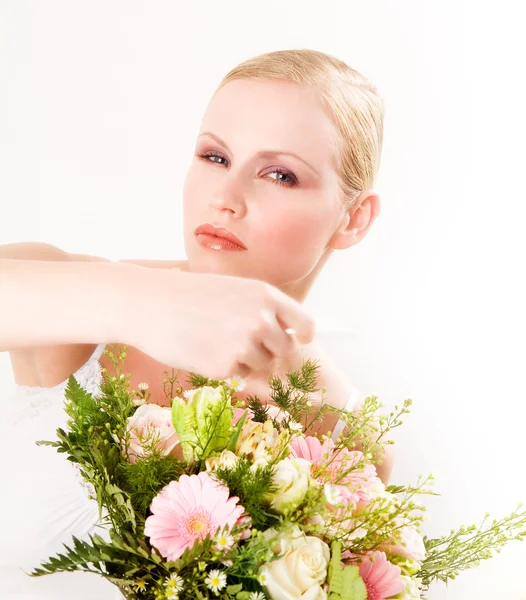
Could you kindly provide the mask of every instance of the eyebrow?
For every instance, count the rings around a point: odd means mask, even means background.
[[[303,163],[309,168],[313,171],[319,176],[320,176],[319,172],[309,163],[302,158],[298,155],[292,152],[277,150],[265,150],[258,152],[258,155],[268,158],[280,155],[291,156],[297,159]],[[228,149],[228,145],[218,136],[210,132],[202,132],[199,137],[203,136],[207,136],[213,139],[218,143],[222,145]]]

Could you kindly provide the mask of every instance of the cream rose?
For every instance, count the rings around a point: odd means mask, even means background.
[[[244,425],[235,447],[235,454],[239,456],[244,455],[259,465],[265,466],[272,457],[278,446],[280,439],[280,435],[270,419],[263,423],[247,420]]]
[[[171,409],[152,404],[144,404],[138,408],[132,416],[128,418],[127,429],[129,433],[128,450],[128,461],[133,464],[140,457],[150,455],[153,449],[157,449],[165,455],[174,455],[178,450],[179,439],[172,424],[171,415]]]
[[[296,528],[292,535],[278,545],[287,549],[281,558],[265,564],[259,570],[260,579],[265,587],[272,600],[326,600],[327,595],[322,586],[325,582],[327,577],[327,568],[330,558],[330,553],[328,545],[318,538],[304,535]]]
[[[271,506],[276,510],[284,515],[288,514],[297,508],[304,499],[310,483],[310,478],[311,462],[301,458],[286,458],[277,463],[275,472],[273,477],[273,481],[277,486],[277,490],[272,494]]]

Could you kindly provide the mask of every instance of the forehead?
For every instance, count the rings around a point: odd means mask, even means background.
[[[239,151],[248,153],[259,150],[278,150],[296,153],[319,166],[332,164],[332,142],[336,134],[334,127],[324,110],[319,93],[316,89],[309,89],[293,83],[278,81],[236,80],[228,83],[213,96],[205,112],[201,126],[201,131],[211,131],[223,139],[234,153]]]

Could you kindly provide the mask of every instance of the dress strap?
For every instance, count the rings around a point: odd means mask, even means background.
[[[349,398],[344,408],[345,411],[352,412],[356,406],[361,395],[360,391],[354,387],[351,391]],[[343,431],[346,425],[345,421],[340,418],[337,423],[334,429],[332,436],[332,440],[336,441],[338,437]]]
[[[102,355],[106,345],[105,343],[101,343],[97,345],[97,346],[89,360],[96,360],[98,361]]]

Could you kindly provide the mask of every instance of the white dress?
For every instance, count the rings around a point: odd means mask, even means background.
[[[82,573],[59,573],[32,578],[27,574],[39,567],[41,562],[64,551],[63,543],[71,547],[72,535],[89,542],[88,533],[96,533],[108,539],[107,531],[98,526],[98,503],[89,497],[89,492],[74,465],[53,447],[35,445],[36,440],[55,440],[57,427],[65,427],[68,416],[64,410],[64,391],[67,385],[65,381],[51,388],[15,385],[13,394],[7,399],[8,404],[0,435],[0,460],[2,484],[0,495],[0,599],[5,600],[113,600],[121,597],[116,587],[96,574]],[[102,376],[99,360],[105,346],[101,343],[87,362],[74,374],[81,386],[93,393],[99,393]]]
[[[64,551],[63,543],[71,547],[72,536],[89,541],[88,533],[97,533],[108,540],[107,530],[100,527],[97,502],[89,497],[89,491],[74,465],[53,447],[35,445],[36,440],[55,440],[57,427],[65,428],[68,417],[64,410],[64,391],[67,385],[66,381],[52,388],[15,385],[13,394],[8,399],[7,413],[0,431],[0,470],[2,485],[0,495],[0,600],[114,600],[122,598],[116,587],[98,575],[78,572],[31,577],[27,574],[40,566],[41,562]],[[81,386],[94,394],[99,393],[102,376],[99,360],[106,345],[100,344],[86,363],[74,374]],[[353,388],[350,400],[353,406],[361,396],[357,388]]]

